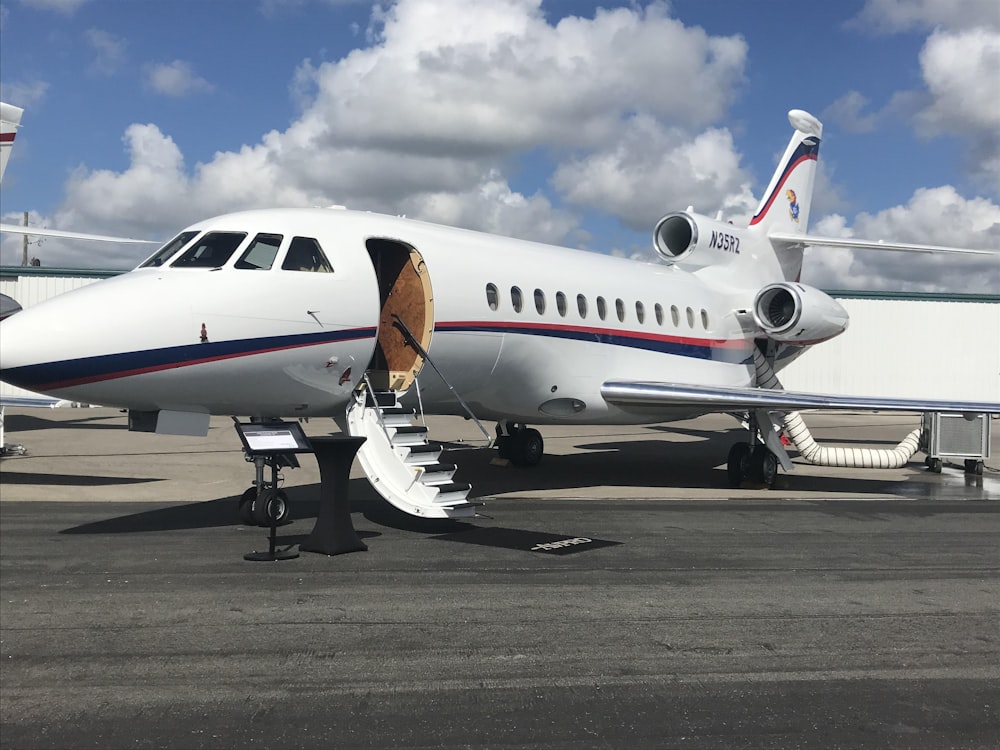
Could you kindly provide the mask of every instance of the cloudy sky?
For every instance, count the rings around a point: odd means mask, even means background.
[[[23,210],[36,225],[162,240],[206,216],[252,207],[340,204],[626,256],[651,258],[650,231],[660,215],[688,207],[746,222],[790,135],[786,111],[801,107],[822,118],[825,127],[811,232],[990,249],[1000,248],[1000,4],[993,0],[674,0],[670,2],[571,2],[567,0],[404,0],[376,3],[342,0],[1,0],[0,5],[0,99],[27,109],[0,195],[4,223],[20,223]],[[827,288],[1000,293],[1000,259],[848,252],[815,248],[807,254],[803,280]],[[143,258],[146,249],[48,239],[29,248],[46,266],[128,268]],[[7,235],[0,249],[0,263],[20,264],[21,238]]]

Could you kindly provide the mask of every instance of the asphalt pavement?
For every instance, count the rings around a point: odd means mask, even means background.
[[[994,457],[980,478],[947,464],[941,474],[928,473],[919,459],[901,470],[869,471],[798,466],[771,490],[727,488],[723,463],[736,423],[718,416],[653,427],[545,429],[547,457],[533,470],[496,465],[462,420],[433,420],[433,437],[450,441],[461,481],[471,482],[484,514],[467,522],[416,520],[385,505],[355,470],[351,485],[353,523],[369,550],[331,557],[305,552],[291,561],[247,562],[243,554],[267,547],[265,531],[238,524],[235,501],[253,476],[230,423],[216,419],[206,440],[127,433],[123,414],[103,409],[7,412],[6,442],[24,444],[27,454],[0,462],[0,746],[7,748],[976,748],[997,748],[1000,711],[1000,470]],[[908,415],[811,415],[806,417],[820,441],[892,445],[915,425]],[[302,468],[284,472],[294,520],[277,531],[278,547],[292,549],[311,532],[319,504],[318,470],[306,454]],[[330,424],[316,419],[305,426],[312,436],[328,432]]]

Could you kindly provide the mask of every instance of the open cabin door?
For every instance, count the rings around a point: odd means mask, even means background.
[[[396,240],[373,238],[365,243],[376,272],[380,295],[380,313],[377,342],[373,356],[368,368],[368,376],[375,391],[406,391],[412,384],[425,362],[418,351],[408,343],[400,322],[404,324],[424,350],[428,349],[434,325],[433,298],[429,277],[422,257],[416,249],[405,243]]]

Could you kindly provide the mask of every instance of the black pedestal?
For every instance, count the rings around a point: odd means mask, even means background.
[[[334,555],[369,549],[358,536],[352,524],[349,497],[349,485],[350,471],[355,455],[367,438],[343,436],[330,436],[309,438],[318,462],[321,480],[320,510],[313,530],[307,539],[299,545],[300,551]]]

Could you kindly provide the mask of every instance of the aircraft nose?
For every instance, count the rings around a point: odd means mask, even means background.
[[[37,348],[42,329],[35,328],[32,324],[30,311],[21,310],[0,321],[0,379],[9,384],[34,390],[27,382],[31,380],[30,369],[32,365],[37,365],[39,360],[32,357],[32,350]]]

